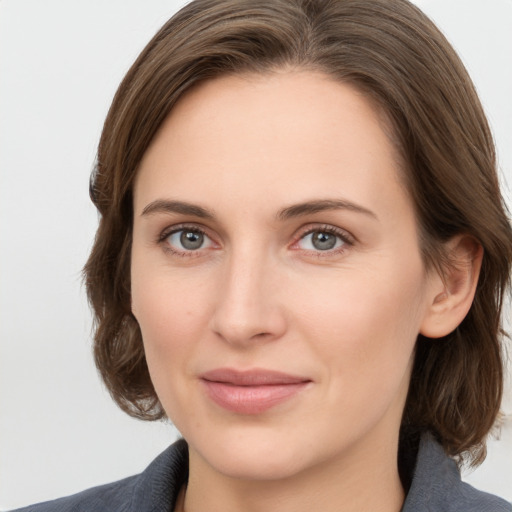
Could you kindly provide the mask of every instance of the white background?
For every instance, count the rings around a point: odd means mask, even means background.
[[[61,496],[141,471],[153,457],[173,440],[177,434],[170,425],[145,423],[128,418],[115,407],[98,379],[90,353],[90,319],[80,274],[93,238],[97,220],[96,213],[88,198],[88,181],[104,117],[114,93],[126,70],[155,31],[184,3],[170,0],[1,0],[0,5],[0,423],[0,509],[7,509]],[[475,81],[494,130],[503,174],[512,185],[512,0],[417,0],[417,4],[432,16],[458,50]],[[512,419],[503,428],[501,440],[490,443],[490,455],[484,465],[467,478],[475,485],[512,500]],[[509,397],[503,408],[511,415],[512,402]]]

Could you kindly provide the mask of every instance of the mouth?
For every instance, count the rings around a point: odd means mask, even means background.
[[[310,379],[271,370],[257,369],[245,371],[240,371],[228,368],[220,368],[202,374],[200,378],[210,399],[222,408],[235,413],[249,415],[260,414],[292,398],[305,388],[312,381]]]

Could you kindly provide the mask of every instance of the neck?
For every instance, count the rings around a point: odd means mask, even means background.
[[[324,462],[292,476],[274,480],[253,480],[241,479],[222,474],[216,471],[198,454],[191,451],[189,481],[186,492],[181,502],[182,509],[187,512],[198,512],[206,510],[210,512],[238,512],[242,510],[249,512],[303,512],[315,509],[325,512],[399,512],[404,501],[404,493],[398,473],[397,460],[398,441],[384,445],[373,443],[367,439],[360,446],[341,458]],[[176,510],[181,511],[178,505]]]

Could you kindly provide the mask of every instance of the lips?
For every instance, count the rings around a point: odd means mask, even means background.
[[[306,387],[312,380],[305,378],[269,370],[257,369],[246,371],[241,371],[225,368],[209,371],[201,375],[201,380],[210,399],[218,405],[227,410],[235,413],[252,415],[259,414],[292,398]]]

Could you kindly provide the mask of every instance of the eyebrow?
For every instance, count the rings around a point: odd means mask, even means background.
[[[377,215],[373,211],[352,202],[340,199],[323,199],[319,200],[313,200],[289,206],[279,211],[276,216],[277,220],[284,221],[294,218],[308,215],[330,210],[347,210],[366,215],[373,218],[377,219]],[[152,202],[145,206],[140,216],[145,216],[160,213],[175,213],[194,216],[200,218],[213,220],[216,215],[211,211],[203,207],[191,203],[174,200],[166,200],[160,199]]]
[[[375,219],[378,219],[377,215],[372,211],[364,207],[349,201],[340,199],[323,199],[321,200],[314,200],[286,207],[277,214],[277,219],[283,221],[288,219],[307,215],[330,210],[347,210],[352,211],[366,215]]]
[[[200,206],[185,202],[173,200],[156,200],[146,205],[141,214],[143,216],[159,213],[176,213],[195,216],[201,218],[208,219],[212,219],[215,217],[212,212]]]

